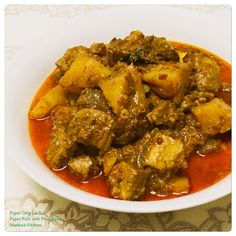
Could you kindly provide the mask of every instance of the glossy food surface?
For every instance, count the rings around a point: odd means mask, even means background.
[[[82,190],[102,196],[119,198],[129,200],[154,200],[170,198],[195,192],[212,185],[231,172],[231,139],[230,135],[231,115],[231,66],[221,59],[201,49],[181,43],[169,42],[162,38],[147,39],[143,41],[142,35],[136,32],[132,34],[125,40],[113,40],[111,48],[120,51],[116,57],[103,54],[107,47],[102,44],[94,44],[89,49],[93,56],[87,54],[87,49],[78,47],[68,51],[57,63],[58,69],[53,72],[43,84],[33,100],[29,121],[29,127],[32,143],[40,158],[61,178]],[[51,147],[59,142],[63,148],[63,158],[53,159],[58,153],[58,145],[55,149]],[[213,106],[216,113],[214,117],[202,119]],[[225,116],[218,112],[217,107],[225,108]],[[211,118],[215,125],[211,127],[212,122],[207,123]],[[155,44],[149,49],[145,48],[150,44]],[[70,140],[66,135],[68,129]],[[84,62],[87,68],[84,72]],[[52,92],[55,96],[51,99]],[[75,78],[81,78],[78,82]],[[62,136],[61,141],[57,139]]]

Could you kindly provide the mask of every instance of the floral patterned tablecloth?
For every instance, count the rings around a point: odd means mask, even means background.
[[[82,205],[63,198],[47,190],[36,183],[27,176],[6,154],[5,169],[5,227],[7,231],[229,231],[231,228],[231,197],[230,195],[204,205],[178,211],[152,214],[140,214],[120,213],[98,209]],[[59,17],[70,18],[82,13],[108,8],[113,6],[64,6],[34,5],[26,5],[16,6],[12,5],[5,8],[5,15],[8,20],[12,18],[18,17],[20,24],[20,15],[31,11],[40,17]],[[5,60],[8,66],[14,58],[14,57],[24,46],[21,40],[17,41],[13,40],[13,35],[8,35],[8,29],[6,29]],[[207,12],[221,9],[222,6],[199,6],[195,9]],[[194,6],[184,6],[191,9]]]

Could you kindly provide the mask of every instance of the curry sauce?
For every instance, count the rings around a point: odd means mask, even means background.
[[[165,192],[161,193],[159,192],[146,190],[138,199],[147,201],[152,200],[159,200],[181,196],[202,190],[218,182],[231,172],[231,131],[227,131],[218,136],[221,142],[221,149],[219,150],[207,153],[195,151],[190,154],[185,154],[190,156],[188,160],[187,168],[184,167],[184,163],[178,172],[178,176],[188,177],[189,182],[189,187],[188,191],[174,191],[166,193]],[[79,178],[69,170],[69,166],[65,166],[62,168],[55,168],[54,173],[60,178],[72,185],[87,192],[106,197],[118,197],[111,194],[109,185],[108,185],[106,173],[104,175],[104,171],[99,170],[91,177],[87,179]],[[38,155],[45,164],[52,168],[45,157],[49,147],[53,124],[52,123],[51,114],[39,119],[32,119],[32,117],[28,119],[30,136],[34,148]],[[58,70],[55,70],[45,81],[40,88],[32,101],[31,110],[38,102],[50,89],[55,88],[58,84]],[[213,56],[220,69],[220,79],[231,85],[231,65],[229,64],[219,57]],[[182,43],[172,42],[177,50],[187,52],[192,50],[203,53],[205,55],[212,55],[210,52],[194,46]],[[231,103],[231,92],[222,89],[218,91],[218,96],[224,99],[227,103]],[[159,138],[153,140],[162,142],[169,135],[163,134],[158,134]],[[123,145],[123,139],[117,139],[118,148]],[[153,88],[160,96],[165,97],[165,94]],[[150,60],[152,65],[152,58],[148,57],[144,60]],[[214,134],[214,130],[210,130],[210,135]],[[148,76],[146,82],[151,83]],[[177,104],[179,100],[178,96],[175,101]],[[152,140],[151,135],[146,137]],[[76,91],[81,90],[77,86]],[[134,58],[129,58],[129,60],[134,60]],[[125,136],[125,141],[129,142]],[[106,73],[110,73],[108,70]]]

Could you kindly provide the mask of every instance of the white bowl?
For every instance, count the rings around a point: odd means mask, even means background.
[[[223,180],[204,190],[185,196],[173,199],[157,201],[124,201],[97,196],[78,189],[68,184],[52,173],[36,154],[31,144],[28,128],[27,112],[34,95],[43,81],[54,68],[54,63],[64,52],[68,48],[78,44],[89,45],[93,42],[106,42],[115,37],[124,37],[131,31],[137,29],[148,35],[152,34],[165,37],[171,40],[181,41],[200,46],[218,55],[231,62],[231,11],[229,7],[203,9],[190,6],[120,6],[78,15],[74,17],[55,20],[53,27],[49,24],[37,29],[37,37],[31,38],[31,32],[27,32],[29,37],[24,43],[24,47],[6,70],[6,102],[5,106],[6,134],[6,151],[29,176],[41,185],[55,193],[76,202],[91,206],[115,211],[144,213],[169,211],[196,206],[219,198],[231,192],[231,176],[227,176]]]

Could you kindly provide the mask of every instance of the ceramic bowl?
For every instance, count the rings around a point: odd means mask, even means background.
[[[80,44],[89,46],[92,42],[108,42],[114,37],[123,37],[133,30],[139,30],[148,35],[163,36],[170,40],[185,42],[202,47],[220,56],[230,62],[231,58],[231,11],[229,7],[217,8],[193,6],[140,6],[126,6],[108,7],[95,11],[72,15],[72,17],[48,18],[48,25],[45,21],[42,28],[33,16],[32,24],[38,24],[36,36],[30,31],[25,30],[25,36],[23,48],[6,69],[6,97],[5,109],[6,131],[6,151],[27,174],[38,183],[54,193],[76,202],[94,207],[116,211],[145,213],[169,211],[191,207],[206,203],[231,193],[231,175],[210,187],[201,191],[185,196],[167,200],[155,201],[124,201],[97,196],[78,189],[68,184],[52,173],[39,158],[33,148],[29,137],[27,116],[28,110],[34,95],[43,81],[54,68],[54,63],[64,52],[68,48]],[[30,20],[30,14],[25,14],[25,21]]]

